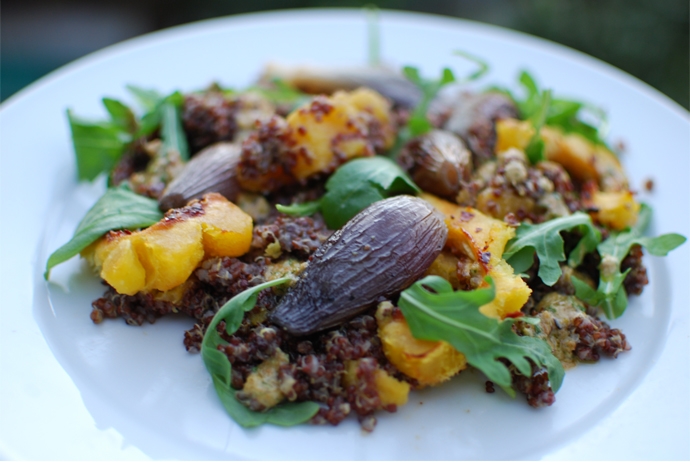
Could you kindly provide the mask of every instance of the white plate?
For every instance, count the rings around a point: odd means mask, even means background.
[[[98,187],[76,184],[74,163],[64,111],[69,106],[81,115],[103,115],[98,103],[103,95],[125,97],[126,82],[165,90],[196,90],[215,80],[238,87],[249,84],[269,59],[290,63],[361,64],[366,61],[366,23],[360,11],[330,10],[260,14],[208,21],[163,31],[116,45],[80,60],[48,76],[4,103],[1,114],[1,280],[0,456],[7,458],[90,459],[173,458],[344,459],[581,458],[585,459],[690,458],[689,379],[688,265],[690,246],[685,245],[664,259],[646,258],[652,282],[643,295],[633,300],[626,316],[612,323],[627,334],[634,348],[616,360],[581,366],[569,373],[553,407],[536,410],[499,392],[486,395],[480,374],[467,373],[443,387],[413,394],[410,403],[395,414],[381,414],[374,434],[363,434],[353,418],[339,426],[241,429],[225,416],[198,355],[187,354],[182,345],[183,330],[192,324],[187,318],[167,319],[136,329],[119,320],[93,325],[89,319],[90,303],[103,289],[77,258],[55,269],[49,285],[41,277],[47,255],[70,237],[75,225],[98,195]],[[383,55],[391,64],[418,64],[426,75],[436,75],[443,65],[463,66],[450,52],[461,48],[488,59],[492,70],[484,81],[513,86],[519,69],[530,68],[544,87],[598,104],[610,112],[612,140],[624,139],[628,147],[624,160],[633,184],[639,188],[647,177],[655,179],[654,193],[640,195],[655,207],[654,233],[677,231],[690,236],[690,126],[687,113],[658,92],[607,65],[566,48],[498,28],[439,17],[385,12],[381,20]]]

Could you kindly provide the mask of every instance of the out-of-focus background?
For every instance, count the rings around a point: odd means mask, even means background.
[[[256,0],[249,2],[223,0],[3,0],[1,21],[0,96],[3,100],[45,74],[83,55],[120,41],[152,31],[203,19],[242,13],[289,8],[326,7],[360,7],[374,2],[381,8],[426,12],[468,19],[510,28],[566,45],[603,60],[635,76],[656,88],[686,108],[690,108],[689,17],[689,0],[426,0],[422,2],[410,0],[353,1],[299,0]]]

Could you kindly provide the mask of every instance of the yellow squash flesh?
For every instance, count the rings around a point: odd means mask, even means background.
[[[212,256],[223,256],[234,257],[242,255],[248,251],[251,244],[253,226],[251,218],[238,207],[219,194],[211,193],[181,209],[176,209],[168,213],[164,219],[148,228],[138,232],[111,232],[81,252],[100,273],[101,277],[119,293],[133,295],[138,292],[151,290],[168,291],[185,282],[203,259]]]
[[[511,148],[515,148],[524,151],[529,144],[536,131],[530,121],[522,121],[515,119],[507,118],[496,121],[496,136],[495,152],[500,153],[506,151]]]
[[[393,405],[401,406],[407,403],[410,387],[408,383],[400,381],[390,375],[382,369],[377,368],[374,374],[374,380],[376,388],[382,407]],[[360,360],[349,360],[345,362],[345,373],[343,377],[343,384],[347,387],[356,385],[358,381],[357,372],[358,364]]]
[[[515,236],[515,230],[504,222],[485,215],[478,210],[470,207],[459,206],[429,194],[423,194],[421,197],[429,202],[445,216],[445,222],[448,228],[448,238],[446,244],[446,248],[456,255],[464,255],[475,261],[480,262],[485,274],[491,276],[495,284],[496,290],[496,296],[492,302],[481,307],[480,311],[487,316],[498,318],[503,318],[512,313],[518,312],[527,301],[532,291],[520,277],[514,274],[512,267],[501,258],[507,242]]]
[[[446,342],[440,341],[435,342],[416,339],[412,335],[408,325],[403,317],[394,317],[390,315],[390,308],[383,302],[377,310],[378,331],[384,352],[388,360],[399,370],[408,376],[417,380],[421,386],[432,386],[447,380],[468,366],[465,357]]]
[[[612,229],[620,231],[632,226],[636,223],[641,206],[634,198],[633,194],[629,191],[611,192],[604,192],[596,191],[592,197],[592,202],[596,210],[593,214],[596,220],[600,223]]]
[[[545,126],[540,129],[540,136],[545,145],[545,155],[547,159],[561,164],[572,177],[581,182],[592,180],[596,181],[600,188],[605,191],[619,191],[627,189],[627,180],[618,158],[608,148],[593,143],[581,135],[574,133],[565,133],[557,127]],[[528,145],[534,132],[531,122],[512,119],[498,120],[496,127],[497,137],[495,149],[497,153],[502,152],[510,148],[516,148],[524,151]]]
[[[395,131],[391,122],[390,105],[386,99],[373,90],[362,88],[349,92],[338,91],[330,97],[319,97],[307,105],[292,112],[287,118],[287,123],[292,130],[294,161],[289,170],[296,179],[303,180],[318,173],[332,171],[339,165],[352,158],[375,155],[371,130],[375,125],[383,135],[384,149],[390,148],[395,140]]]

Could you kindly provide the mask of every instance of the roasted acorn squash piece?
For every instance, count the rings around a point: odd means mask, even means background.
[[[619,191],[627,189],[627,181],[621,165],[617,157],[604,146],[594,144],[583,136],[576,133],[563,133],[560,129],[549,126],[543,126],[540,131],[540,136],[545,145],[545,155],[548,160],[561,164],[571,176],[581,182],[595,180],[603,191]],[[512,119],[505,119],[497,122],[496,127],[497,136],[495,152],[499,153],[513,147],[524,151],[528,145],[534,132],[531,122]]]
[[[362,88],[351,92],[337,92],[330,97],[318,96],[309,104],[292,112],[287,118],[287,122],[292,131],[294,162],[290,167],[291,174],[300,181],[318,173],[333,171],[337,166],[352,158],[374,155],[377,150],[384,150],[391,147],[395,138],[395,132],[391,123],[390,108],[388,101],[379,94],[371,90]]]
[[[101,277],[120,293],[131,295],[143,290],[155,290],[166,291],[178,286],[186,281],[200,262],[207,256],[239,256],[249,251],[252,235],[252,219],[246,214],[219,194],[211,193],[181,209],[173,209],[159,222],[139,232],[111,232],[89,247],[82,253],[100,273]]]
[[[507,242],[515,236],[515,230],[504,222],[485,215],[478,210],[470,207],[462,207],[429,194],[423,194],[422,198],[429,202],[445,215],[445,221],[448,228],[448,238],[446,244],[446,248],[456,255],[463,255],[479,262],[484,274],[492,277],[496,286],[496,296],[492,302],[481,307],[480,311],[487,316],[503,318],[509,314],[519,311],[529,298],[531,291],[525,282],[518,276],[514,274],[512,267],[501,258]]]
[[[392,405],[400,406],[406,404],[411,386],[408,383],[400,381],[390,375],[385,371],[377,367],[374,373],[374,380],[376,388],[382,408]],[[350,360],[345,362],[345,373],[343,377],[343,383],[346,387],[356,385],[358,381],[357,371],[360,360]]]
[[[633,194],[629,191],[611,192],[602,192],[596,191],[592,197],[592,204],[596,210],[594,214],[595,219],[600,223],[612,229],[620,231],[632,226],[637,222],[637,217],[641,207],[639,203],[635,201]]]
[[[465,357],[448,343],[441,341],[434,342],[417,339],[413,337],[408,325],[403,316],[393,316],[392,304],[384,302],[378,306],[376,317],[378,324],[378,331],[384,352],[388,360],[399,370],[408,376],[415,379],[423,386],[430,386],[438,384],[449,379],[467,366]]]

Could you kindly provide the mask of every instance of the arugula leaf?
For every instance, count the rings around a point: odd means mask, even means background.
[[[551,90],[547,90],[541,93],[539,106],[535,113],[529,118],[535,130],[535,132],[533,136],[525,150],[525,153],[531,163],[535,164],[545,159],[545,145],[540,135],[540,131],[546,120],[551,101]]]
[[[583,236],[571,253],[568,262],[569,266],[576,266],[581,263],[586,253],[595,249],[601,240],[601,234],[594,226],[589,215],[581,212],[577,212],[569,216],[553,219],[537,225],[521,223],[516,232],[516,236],[507,243],[503,257],[513,268],[516,274],[524,272],[532,265],[535,251],[539,260],[539,268],[538,275],[546,285],[551,286],[556,283],[561,275],[560,262],[565,261],[564,242],[560,232],[575,229],[579,231]]]
[[[118,161],[128,145],[133,139],[131,133],[120,125],[120,121],[90,121],[77,117],[68,108],[67,112],[77,164],[78,176],[79,180],[94,180],[100,173],[109,171]]]
[[[489,68],[488,63],[484,60],[476,56],[462,50],[457,50],[453,51],[454,55],[462,57],[474,63],[478,66],[477,70],[473,72],[459,82],[468,82],[476,80],[484,76],[488,72]]]
[[[161,128],[162,150],[165,156],[172,151],[177,152],[184,161],[189,160],[189,150],[185,133],[183,129],[181,117],[181,109],[184,99],[180,92],[175,92],[164,99],[159,107],[160,114]]]
[[[533,77],[528,72],[523,70],[520,74],[518,80],[525,90],[526,96],[523,100],[516,100],[519,109],[524,118],[530,118],[535,113],[536,113],[540,105],[539,100],[540,91]]]
[[[155,110],[146,113],[142,116],[140,120],[139,129],[135,135],[137,138],[141,137],[145,137],[152,134],[160,127],[161,121],[161,113],[158,106]]]
[[[378,156],[352,160],[343,165],[330,177],[325,186],[327,191],[319,201],[277,207],[280,212],[298,216],[309,215],[320,210],[328,227],[332,229],[340,228],[359,212],[375,202],[400,194],[416,194],[421,191],[418,187],[400,167],[393,161],[387,158]]]
[[[404,76],[420,89],[422,96],[420,101],[411,114],[406,125],[398,131],[398,138],[395,145],[389,153],[389,157],[395,158],[398,154],[400,150],[410,139],[424,134],[431,130],[433,127],[427,116],[430,104],[442,88],[448,84],[457,81],[455,76],[449,68],[444,68],[438,80],[431,80],[422,78],[417,67],[405,66],[402,71]],[[469,60],[478,65],[478,69],[470,74],[465,78],[460,82],[468,82],[480,78],[488,71],[489,67],[487,63],[479,58],[466,52],[460,50],[456,50],[452,53]]]
[[[550,126],[560,127],[565,133],[578,133],[593,143],[608,147],[604,140],[608,126],[606,114],[602,109],[580,101],[558,98],[553,98],[549,104],[544,123]],[[542,108],[544,96],[544,92],[540,90],[534,78],[528,72],[523,70],[520,74],[518,80],[523,88],[525,94],[524,98],[518,98],[509,90],[502,88],[493,88],[493,90],[500,91],[514,100],[523,118],[531,120]],[[596,126],[588,123],[582,119],[585,112],[594,117],[596,121]],[[539,149],[535,147],[533,150]]]
[[[608,319],[614,319],[620,317],[627,307],[628,301],[623,283],[630,269],[621,272],[620,267],[623,260],[627,255],[633,245],[637,244],[645,247],[650,254],[657,256],[665,256],[672,250],[683,244],[688,239],[678,234],[672,233],[654,237],[644,237],[643,234],[651,219],[651,209],[647,204],[642,204],[636,225],[629,230],[610,234],[609,238],[599,244],[597,249],[601,257],[599,286],[595,291],[584,282],[574,277],[572,278],[576,291],[576,296],[591,305],[601,307]]]
[[[227,344],[217,332],[217,326],[223,319],[226,323],[226,332],[231,335],[240,327],[244,314],[255,306],[258,294],[261,290],[289,282],[291,278],[280,278],[245,290],[228,301],[215,315],[207,329],[202,342],[201,352],[204,363],[213,380],[214,387],[227,413],[240,425],[244,427],[253,427],[266,423],[284,426],[290,426],[302,423],[308,420],[316,414],[320,407],[316,402],[284,403],[263,412],[253,411],[241,404],[235,396],[236,392],[231,388],[231,377],[232,367],[225,354],[217,350],[220,345]]]
[[[520,113],[525,120],[529,120],[535,129],[535,132],[528,145],[525,149],[525,153],[532,164],[535,164],[540,161],[545,159],[545,146],[540,134],[541,129],[546,122],[551,126],[553,121],[550,117],[554,102],[551,90],[547,90],[541,91],[537,85],[533,77],[526,71],[522,71],[518,79],[525,92],[525,97],[522,99],[517,98],[507,89],[493,87],[491,90],[500,92],[511,98],[517,105]],[[562,102],[565,100],[557,100]]]
[[[321,201],[320,206],[324,219],[330,229],[339,229],[358,213],[370,205],[386,198],[387,196],[382,188],[375,183],[367,182],[353,184],[341,183],[339,187],[324,195]]]
[[[570,100],[560,99],[554,99],[546,119],[547,125],[560,127],[565,133],[578,133],[593,143],[608,147],[607,143],[604,140],[608,130],[608,121],[606,113],[603,109],[587,103]],[[583,114],[588,114],[592,116],[596,122],[596,126],[585,122],[582,118]]]
[[[67,111],[77,163],[79,179],[93,180],[101,173],[111,171],[129,145],[137,138],[151,134],[160,127],[164,154],[174,150],[186,161],[189,157],[187,142],[181,121],[181,109],[184,99],[179,91],[164,97],[154,90],[147,90],[132,86],[127,87],[148,111],[139,122],[129,107],[117,100],[103,97],[103,103],[110,116],[110,121],[88,121],[74,115],[71,110]]]
[[[167,155],[173,151],[179,154],[183,160],[189,160],[189,150],[185,132],[182,125],[181,109],[184,103],[184,97],[178,90],[164,97],[155,90],[128,85],[127,89],[134,95],[147,112],[142,116],[139,129],[135,137],[147,136],[160,127],[160,133],[162,144],[162,154]]]
[[[158,207],[157,201],[134,193],[126,187],[111,188],[101,197],[87,213],[77,227],[71,240],[52,253],[47,261],[44,276],[45,280],[49,279],[50,270],[55,266],[68,260],[76,255],[107,232],[113,230],[145,228],[157,222],[164,217]]]
[[[500,386],[511,396],[516,396],[511,386],[511,376],[508,368],[500,359],[508,359],[524,376],[531,376],[531,366],[529,359],[537,365],[547,369],[553,390],[557,391],[561,386],[565,370],[544,341],[538,338],[518,336],[511,328],[515,320],[510,318],[501,321],[484,316],[479,310],[480,307],[492,301],[495,295],[495,287],[491,278],[487,278],[490,288],[468,291],[453,291],[451,284],[440,276],[427,276],[402,292],[398,303],[414,337],[424,340],[435,341],[446,341],[465,356],[469,364],[483,372],[487,378]]]
[[[309,216],[315,213],[320,209],[321,205],[321,200],[316,200],[298,204],[292,204],[287,206],[279,204],[276,204],[276,209],[280,212],[288,215],[295,216]]]
[[[400,194],[415,194],[422,192],[403,170],[393,161],[385,157],[375,156],[375,157],[356,159],[347,163],[339,168],[329,179],[325,185],[327,192],[321,199],[321,211],[328,226],[332,229],[338,229],[358,213],[375,202]]]
[[[137,100],[140,105],[148,112],[154,111],[160,102],[164,97],[157,91],[153,89],[146,89],[133,85],[127,85],[126,87],[133,95]]]
[[[102,99],[102,101],[111,118],[112,123],[122,129],[122,130],[132,134],[137,130],[138,125],[136,117],[131,109],[120,101],[106,97]]]
[[[141,116],[139,129],[134,137],[139,137],[148,136],[160,127],[161,117],[160,107],[166,98],[157,91],[153,89],[146,89],[132,85],[125,86],[133,95],[146,112]]]
[[[299,107],[310,100],[310,95],[304,93],[290,85],[280,78],[272,78],[270,86],[257,85],[247,88],[244,92],[254,92],[259,94],[274,104],[288,105],[292,109]]]
[[[421,101],[413,111],[406,126],[402,130],[404,133],[403,138],[411,138],[422,135],[430,130],[433,127],[427,118],[427,113],[431,102],[443,86],[455,81],[455,76],[449,68],[443,68],[441,76],[438,80],[428,80],[421,77],[417,68],[406,65],[403,69],[404,76],[418,87],[422,94]]]

